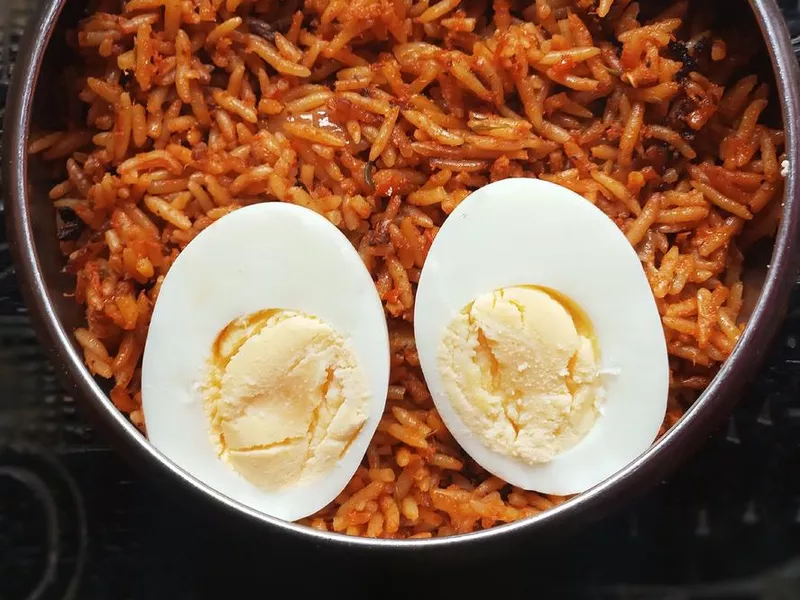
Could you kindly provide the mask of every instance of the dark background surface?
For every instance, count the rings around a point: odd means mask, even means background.
[[[91,430],[60,386],[32,331],[16,287],[5,242],[2,207],[0,203],[0,600],[37,599],[153,599],[226,598],[245,593],[270,598],[285,584],[292,596],[391,596],[500,597],[660,599],[731,598],[800,599],[800,284],[796,289],[790,311],[765,364],[734,415],[676,475],[643,498],[619,508],[616,515],[580,533],[554,543],[495,548],[467,559],[444,552],[424,560],[326,551],[285,542],[232,518],[196,507],[183,491],[161,488],[140,476]],[[28,13],[30,0],[0,0],[0,116],[19,35]],[[782,2],[794,33],[800,34],[796,0]]]

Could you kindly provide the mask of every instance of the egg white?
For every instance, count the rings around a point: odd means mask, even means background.
[[[638,257],[622,232],[602,211],[577,194],[561,186],[535,179],[507,179],[487,185],[468,196],[445,221],[430,249],[418,285],[415,309],[415,337],[423,372],[435,404],[450,432],[467,453],[488,471],[523,489],[561,495],[583,492],[620,470],[652,445],[666,412],[669,375],[666,344],[656,304]],[[462,309],[480,295],[502,288],[521,285],[543,286],[564,294],[580,306],[593,324],[604,370],[605,398],[596,424],[583,440],[548,463],[533,466],[490,449],[467,428],[447,397],[437,363],[437,353],[445,328]]]
[[[389,351],[387,325],[382,306],[372,279],[355,249],[343,234],[325,218],[303,207],[281,203],[264,203],[241,208],[207,227],[181,252],[165,278],[155,306],[144,353],[142,375],[142,398],[148,437],[157,449],[194,477],[232,499],[271,516],[291,521],[313,514],[335,498],[354,474],[376,429],[384,409],[389,377]],[[212,344],[222,329],[234,319],[266,309],[291,309],[318,317],[350,341],[365,375],[371,395],[367,420],[357,439],[331,472],[306,485],[269,493],[253,485],[219,458],[211,441],[208,420],[199,386],[205,383]]]

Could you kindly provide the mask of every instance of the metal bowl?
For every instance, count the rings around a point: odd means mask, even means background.
[[[694,451],[735,404],[739,393],[760,364],[785,313],[798,265],[797,240],[800,229],[800,170],[800,73],[779,7],[775,0],[749,0],[750,8],[764,38],[781,105],[780,113],[787,135],[787,156],[791,166],[786,182],[783,217],[775,242],[761,264],[750,270],[758,274],[750,321],[738,346],[703,395],[671,430],[635,461],[609,479],[563,505],[526,520],[478,532],[447,538],[401,541],[360,539],[319,531],[275,519],[245,507],[194,479],[161,454],[111,403],[103,386],[89,374],[71,333],[81,322],[81,312],[71,298],[64,297],[71,283],[61,270],[63,260],[58,248],[53,207],[47,196],[49,180],[38,161],[28,159],[27,146],[32,123],[42,126],[51,118],[53,106],[58,104],[60,90],[53,88],[58,78],[48,76],[64,66],[66,50],[62,28],[75,23],[86,3],[63,0],[46,0],[30,23],[19,52],[6,113],[2,165],[9,221],[9,237],[23,293],[36,326],[64,382],[118,450],[153,476],[183,490],[187,499],[242,518],[270,532],[309,544],[389,551],[434,550],[442,546],[463,551],[493,542],[506,544],[520,538],[550,540],[599,517],[661,479]],[[738,10],[748,12],[744,0]],[[737,11],[724,2],[725,10]]]

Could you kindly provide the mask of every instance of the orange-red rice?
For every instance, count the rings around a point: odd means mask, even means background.
[[[517,176],[538,177],[572,188],[607,213],[637,249],[658,304],[671,357],[671,388],[665,428],[672,426],[730,353],[743,330],[742,258],[749,245],[774,231],[782,188],[783,132],[763,124],[769,89],[746,71],[754,44],[726,42],[698,1],[676,0],[661,14],[630,0],[288,0],[98,0],[92,14],[79,25],[75,41],[79,55],[75,96],[83,108],[64,131],[39,133],[30,143],[30,152],[65,166],[50,195],[59,211],[60,236],[69,271],[76,276],[75,299],[85,307],[87,324],[74,332],[93,374],[115,380],[111,400],[142,428],[139,363],[152,307],[165,274],[181,249],[214,220],[243,205],[264,201],[294,202],[320,212],[347,233],[372,274],[385,305],[391,333],[392,374],[386,410],[362,466],[336,501],[305,522],[315,528],[371,537],[422,538],[471,531],[534,515],[566,500],[517,489],[483,471],[458,446],[438,416],[422,378],[411,326],[416,281],[438,227],[469,192],[493,180]],[[75,72],[64,89],[75,90]]]

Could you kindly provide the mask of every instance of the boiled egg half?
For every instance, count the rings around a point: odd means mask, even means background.
[[[155,305],[144,354],[142,372],[142,400],[148,437],[155,447],[192,476],[225,495],[253,509],[291,522],[309,515],[330,503],[345,487],[360,463],[384,410],[389,376],[388,332],[383,309],[371,277],[351,243],[335,226],[311,210],[281,202],[247,206],[227,215],[204,230],[181,252],[164,280]]]
[[[582,492],[616,473],[648,448],[655,439],[665,415],[669,377],[666,344],[656,304],[637,255],[621,231],[602,211],[569,189],[535,179],[509,179],[487,185],[468,196],[448,218],[434,239],[418,284],[414,320],[415,335],[423,372],[439,413],[459,445],[486,470],[523,489],[562,495]]]

